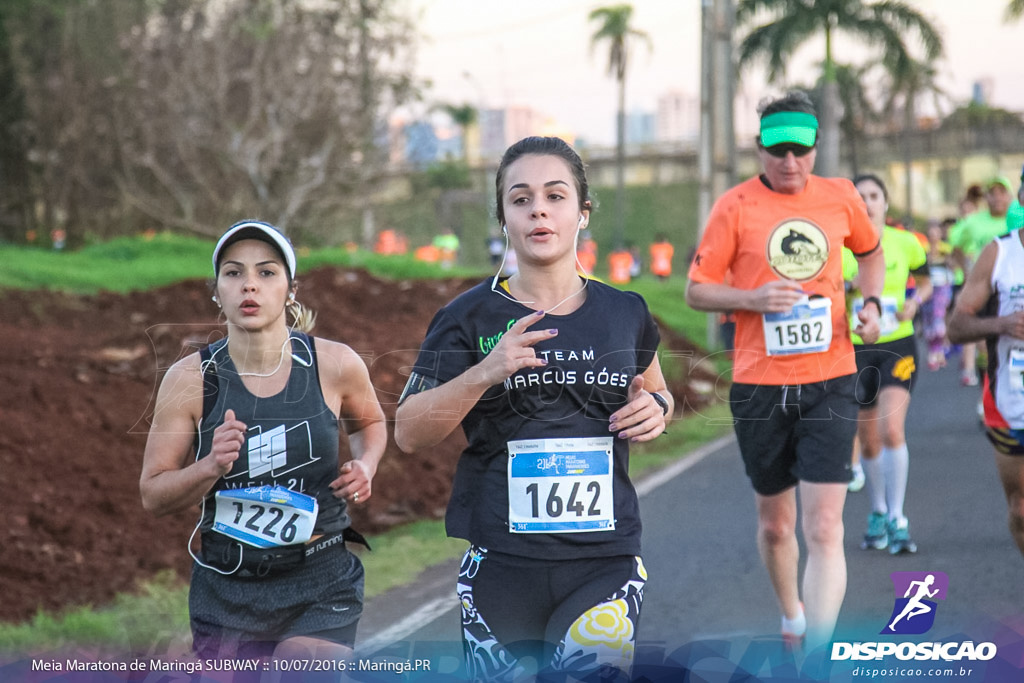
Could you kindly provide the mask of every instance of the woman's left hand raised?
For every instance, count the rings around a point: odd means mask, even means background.
[[[617,432],[617,438],[628,439],[634,442],[640,442],[652,440],[663,432],[666,426],[665,414],[662,408],[648,391],[644,391],[644,376],[636,375],[628,387],[627,404],[610,416],[609,432]]]

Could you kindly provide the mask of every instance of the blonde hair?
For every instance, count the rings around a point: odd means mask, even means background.
[[[306,307],[296,299],[290,298],[286,306],[286,310],[293,320],[291,327],[294,330],[305,333],[311,332],[315,325],[316,316],[316,312],[311,309]]]

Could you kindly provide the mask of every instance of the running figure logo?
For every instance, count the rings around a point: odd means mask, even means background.
[[[885,634],[923,634],[931,628],[934,622],[937,606],[936,600],[944,600],[948,587],[948,576],[942,572],[893,572],[891,576],[896,597],[892,614],[887,625],[880,633]]]

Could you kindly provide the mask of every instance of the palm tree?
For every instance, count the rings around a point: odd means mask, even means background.
[[[838,172],[839,153],[839,120],[836,112],[838,100],[833,44],[835,33],[841,30],[880,46],[886,64],[903,63],[910,59],[904,40],[905,36],[916,33],[920,40],[927,60],[935,60],[942,54],[942,37],[923,15],[899,0],[881,0],[871,3],[860,0],[739,0],[737,8],[737,24],[752,27],[740,45],[739,66],[743,68],[759,57],[767,57],[769,82],[776,82],[784,75],[786,59],[807,39],[823,34],[825,39],[825,53],[823,65],[823,98],[821,116],[821,148],[819,152],[819,169],[823,175],[833,175]],[[759,25],[754,23],[766,14],[773,20]]]
[[[875,107],[875,101],[867,91],[865,84],[872,82],[873,70],[881,67],[876,61],[862,66],[835,63],[836,87],[842,114],[838,125],[842,135],[842,141],[846,148],[846,156],[850,161],[852,175],[858,175],[860,168],[858,150],[869,124],[877,122],[881,116]],[[793,83],[793,88],[807,93],[818,112],[822,107],[824,84],[823,76],[819,75],[817,81],[812,85],[801,83]]]
[[[1005,13],[1005,21],[1008,23],[1016,20],[1024,16],[1024,0],[1010,0]]]
[[[594,9],[589,16],[589,20],[601,23],[590,39],[592,48],[598,44],[607,41],[609,48],[608,73],[614,77],[618,84],[617,136],[616,159],[616,206],[614,232],[614,240],[616,248],[620,248],[624,245],[625,201],[624,177],[625,159],[625,82],[629,61],[628,57],[630,44],[638,40],[645,41],[650,47],[650,39],[647,33],[633,28],[630,24],[634,8],[628,4],[623,4]]]
[[[836,64],[835,70],[837,89],[843,113],[839,123],[843,139],[848,146],[847,156],[851,163],[852,174],[856,175],[860,172],[858,150],[863,139],[867,125],[879,117],[872,100],[865,88],[870,73],[875,65],[856,66],[848,64]]]
[[[916,119],[916,104],[924,96],[931,97],[937,113],[941,113],[942,103],[949,100],[949,95],[938,83],[939,74],[934,64],[910,59],[894,64],[884,64],[890,79],[887,96],[882,111],[897,112],[901,109],[903,116],[901,142],[903,149],[905,181],[905,215],[912,216],[912,181],[911,164],[912,160],[911,145],[911,132],[917,128]]]

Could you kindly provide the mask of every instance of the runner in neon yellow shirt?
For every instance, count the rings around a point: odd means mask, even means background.
[[[886,226],[887,192],[882,180],[873,175],[862,175],[854,179],[857,190],[865,202],[869,216],[882,235],[881,242],[886,264],[886,273],[882,298],[881,336],[876,344],[864,344],[857,335],[853,334],[858,370],[857,397],[861,407],[858,418],[858,432],[863,466],[872,507],[862,549],[888,549],[891,554],[914,553],[917,548],[909,534],[909,523],[903,511],[909,467],[909,456],[905,435],[905,422],[917,368],[916,342],[914,337],[913,318],[932,292],[927,266],[927,255],[920,241],[910,232]],[[844,279],[852,284],[854,322],[857,309],[864,305],[857,290],[857,264],[852,254],[844,254]],[[907,280],[912,273],[917,283],[914,298],[906,299]]]

